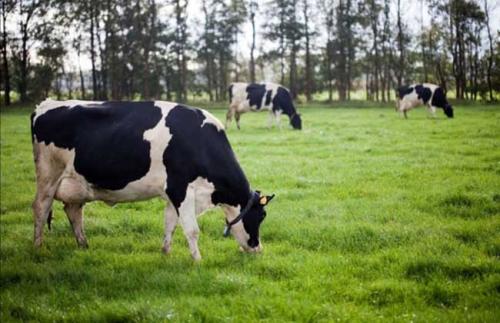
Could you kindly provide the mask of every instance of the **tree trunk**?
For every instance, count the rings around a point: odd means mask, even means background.
[[[312,86],[311,65],[310,42],[309,23],[308,0],[304,0],[304,11],[305,43],[305,52],[306,50],[305,57],[305,93],[307,102],[312,101],[312,95],[311,91]]]
[[[94,8],[93,3],[90,3],[90,30],[89,28],[90,36],[90,52],[91,56],[92,74],[92,80],[93,100],[97,100],[98,96],[97,85],[97,78],[95,62],[96,58],[95,52],[94,47],[95,49],[94,32]]]
[[[420,35],[421,55],[423,71],[423,81],[427,83],[428,81],[427,62],[426,57],[425,46],[424,25],[423,27],[424,11],[424,0],[420,0],[421,7],[420,28],[421,33]]]
[[[79,74],[80,80],[80,85],[81,99],[84,100],[85,100],[86,96],[85,89],[85,85],[84,78],[81,66],[80,59],[80,45],[78,45],[77,53],[78,57]]]
[[[378,103],[379,99],[379,85],[380,65],[379,58],[378,39],[379,35],[378,34],[378,11],[374,0],[371,0],[370,5],[371,3],[371,23],[373,35],[373,45],[372,49],[374,53],[373,61],[374,65],[373,67],[374,69],[373,77],[374,85],[373,92],[375,95],[375,99]]]
[[[11,89],[10,82],[9,68],[7,54],[7,42],[6,19],[7,14],[5,1],[2,1],[2,48],[3,70],[2,68],[4,87],[4,102],[5,106],[9,106],[11,104],[10,97],[10,93]]]
[[[491,78],[492,72],[494,52],[493,49],[493,40],[490,27],[490,22],[489,9],[487,0],[484,0],[485,23],[487,30],[487,31],[489,46],[488,64],[487,66],[486,75],[488,87],[489,96],[489,100],[492,101],[494,100],[493,95],[493,90]]]
[[[255,83],[255,61],[254,54],[256,43],[256,37],[255,16],[255,12],[257,7],[256,3],[252,1],[250,4],[250,8],[251,12],[250,14],[252,29],[252,42],[250,54],[250,79],[251,83]]]
[[[99,50],[99,56],[101,64],[100,75],[100,82],[98,88],[98,93],[99,99],[103,100],[107,100],[107,80],[106,47],[105,49],[106,39],[101,42],[101,37],[99,32],[100,28],[99,23],[99,11],[96,10],[94,16],[95,22],[96,34],[97,42]],[[107,34],[105,31],[105,38]]]
[[[21,22],[21,29],[22,45],[21,56],[20,75],[20,79],[18,87],[21,102],[26,102],[28,99],[27,93],[28,61],[28,50],[27,43],[29,38],[28,31],[28,18],[25,22]],[[22,7],[22,2],[20,2],[20,3]],[[22,8],[21,11],[22,13]]]
[[[398,88],[402,86],[403,83],[404,71],[405,54],[404,47],[404,37],[402,21],[401,16],[401,0],[397,0],[397,16],[398,36],[397,36],[399,55],[399,62],[396,74],[397,78],[397,84]]]

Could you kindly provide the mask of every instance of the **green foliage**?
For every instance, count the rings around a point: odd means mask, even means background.
[[[500,134],[498,129],[500,107],[457,106],[455,119],[449,120],[439,113],[437,119],[428,118],[424,109],[411,110],[408,121],[400,119],[391,106],[380,108],[350,101],[349,105],[301,107],[304,131],[293,131],[284,126],[282,130],[267,128],[267,115],[263,113],[244,114],[241,131],[233,125],[228,131],[228,137],[253,187],[277,195],[268,208],[268,215],[262,227],[263,253],[258,255],[240,254],[235,240],[222,238],[223,218],[221,210],[210,211],[199,219],[201,234],[199,245],[204,258],[200,264],[193,263],[181,230],[175,232],[173,253],[167,257],[160,253],[163,231],[163,201],[157,200],[109,206],[99,202],[87,204],[85,211],[85,224],[90,246],[88,250],[78,249],[60,204],[55,203],[53,229],[45,232],[45,244],[39,252],[32,249],[33,228],[30,204],[34,194],[34,177],[29,125],[29,109],[4,110],[1,114],[0,317],[0,321],[135,321],[316,321],[455,321],[496,322],[500,314],[500,220]],[[214,115],[223,120],[225,110],[212,106]]]

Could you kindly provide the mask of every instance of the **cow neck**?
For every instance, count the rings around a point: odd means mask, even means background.
[[[293,117],[296,113],[296,111],[294,107],[288,107],[290,106],[286,107],[286,109],[282,109],[283,113],[287,115],[290,119],[293,118]]]
[[[222,203],[227,204],[236,207],[240,206],[240,210],[244,210],[243,209],[247,204],[250,195],[254,196],[253,195],[253,191],[250,189],[248,185],[244,185],[246,186],[239,189],[233,189],[229,191],[229,190],[225,192],[221,192],[222,194],[221,198],[223,199]]]
[[[212,195],[212,201],[214,205],[220,204],[224,204],[229,206],[236,207],[240,206],[240,210],[244,208],[248,200],[248,196],[250,195],[251,191],[250,186],[246,177],[239,167],[235,170],[226,175],[224,180],[220,179],[214,181],[215,186],[215,190]]]

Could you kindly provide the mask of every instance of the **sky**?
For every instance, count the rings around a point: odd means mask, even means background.
[[[429,15],[422,15],[422,11],[421,0],[402,0],[403,18],[412,32],[416,33],[420,27],[420,21],[423,17],[423,22],[424,26],[428,26],[430,22]],[[251,23],[248,21],[242,25],[242,32],[238,37],[238,42],[236,46],[238,55],[249,59],[252,35]],[[203,19],[201,7],[201,0],[189,0],[188,7],[188,26],[200,26],[195,22]],[[491,11],[490,24],[495,35],[500,29],[500,0],[488,0],[489,6],[494,9]],[[261,14],[256,16],[257,42],[257,50],[262,46],[270,46],[263,37],[258,34],[262,32],[262,26],[265,21],[265,16]],[[78,57],[75,51],[68,47],[68,58],[65,64],[67,70],[77,69],[78,65]],[[16,14],[11,14],[7,22],[7,29],[13,31],[18,31],[18,27],[17,22],[20,17]],[[87,54],[83,54],[80,58],[79,62],[84,70],[89,70],[91,67],[90,59]],[[311,20],[313,24],[321,24],[322,17],[317,13],[317,9],[313,8],[314,13]],[[395,22],[396,0],[391,0],[391,20]],[[270,0],[257,0],[261,11],[265,10],[265,5]],[[323,44],[326,38],[320,34],[315,44]],[[68,34],[76,34],[75,30],[69,30]],[[483,6],[483,0],[479,0],[480,5]],[[36,61],[36,57],[32,57],[33,61]],[[298,15],[302,14],[298,12]]]

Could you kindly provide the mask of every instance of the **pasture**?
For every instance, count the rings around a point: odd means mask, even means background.
[[[349,107],[301,106],[304,131],[291,131],[283,117],[283,130],[267,129],[267,113],[242,115],[242,131],[237,131],[234,122],[228,131],[228,137],[253,188],[276,194],[261,229],[264,253],[255,255],[241,253],[234,238],[222,238],[224,221],[221,209],[210,211],[199,219],[201,234],[199,244],[203,259],[200,263],[192,262],[182,230],[176,230],[172,254],[166,256],[161,253],[163,233],[163,200],[154,200],[111,207],[99,202],[87,204],[85,211],[86,232],[90,247],[87,251],[78,249],[68,222],[60,204],[56,202],[51,232],[45,231],[44,246],[38,252],[32,248],[33,229],[31,207],[35,186],[29,124],[30,108],[1,111],[1,160],[0,273],[1,321],[176,321],[180,322],[329,321],[498,321],[500,312],[500,106],[456,106],[454,119],[448,121],[440,109],[435,120],[429,119],[423,108],[410,111],[408,120],[401,120],[392,107],[356,107],[354,102]],[[213,113],[224,122],[226,109],[212,109]]]

